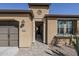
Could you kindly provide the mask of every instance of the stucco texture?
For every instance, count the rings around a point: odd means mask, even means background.
[[[19,30],[19,41],[18,39],[19,43],[19,46],[17,47],[31,47],[32,41],[32,22],[31,18],[29,14],[0,14],[0,22],[1,20],[5,21],[6,20],[11,21],[12,20],[20,22],[19,23],[19,28],[18,26]],[[25,26],[21,27],[22,23],[23,20],[24,21],[24,25]]]

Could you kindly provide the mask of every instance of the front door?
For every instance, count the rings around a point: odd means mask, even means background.
[[[42,42],[43,42],[43,22],[35,22],[35,33],[36,31],[35,36],[37,41]]]

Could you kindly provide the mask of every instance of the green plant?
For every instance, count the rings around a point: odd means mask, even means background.
[[[78,57],[79,55],[79,37],[75,36],[76,42],[76,44],[73,40],[73,44],[77,53]]]

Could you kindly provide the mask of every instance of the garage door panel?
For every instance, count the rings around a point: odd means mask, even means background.
[[[6,34],[1,34],[0,32],[0,40],[8,40],[8,35]]]
[[[9,29],[10,27],[9,31],[10,37],[9,36],[10,40],[10,46],[18,46],[18,28],[15,26],[10,26]],[[13,25],[12,23],[11,25]]]
[[[10,42],[10,46],[18,46],[18,41],[15,41],[11,40]]]
[[[0,26],[0,33],[4,33],[8,34],[8,28],[1,28]]]
[[[2,21],[0,23],[0,46],[18,46],[18,23],[13,21],[9,22],[10,21],[4,21],[6,22]]]
[[[18,29],[10,29],[10,33],[14,33],[18,34]]]
[[[0,41],[0,46],[8,46],[8,41]]]
[[[10,40],[18,40],[18,35],[10,35]]]
[[[0,34],[0,40],[8,40],[8,35],[6,34]]]

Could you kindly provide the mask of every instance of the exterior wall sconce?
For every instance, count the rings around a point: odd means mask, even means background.
[[[22,19],[20,28],[23,28],[25,24],[25,21],[23,20]]]

